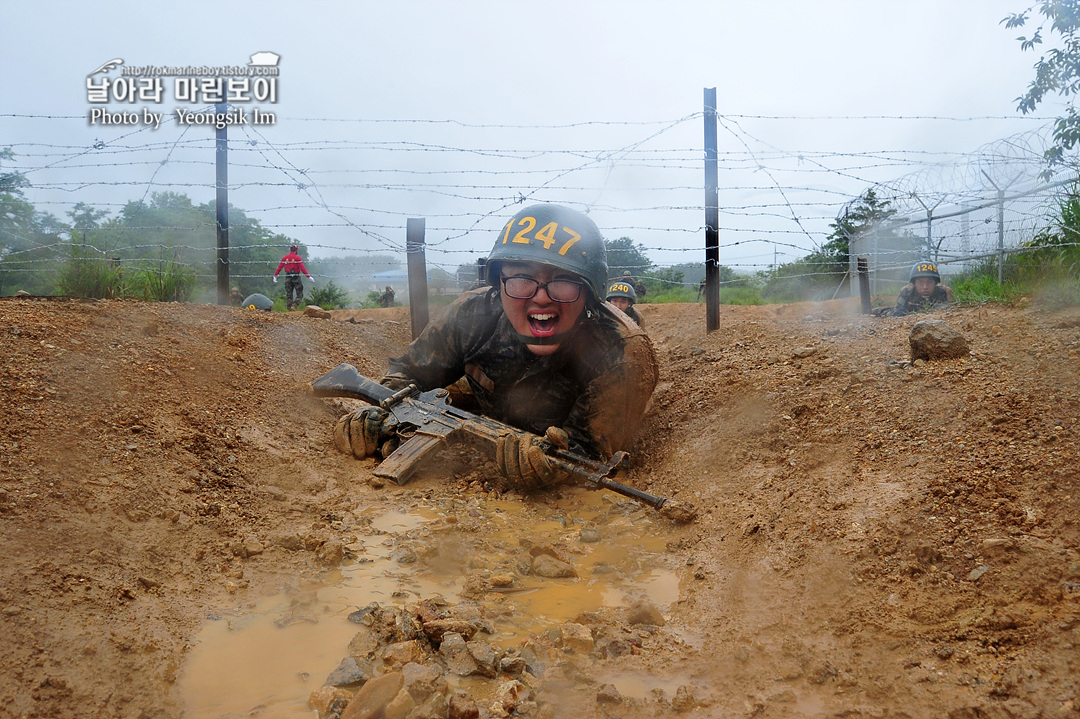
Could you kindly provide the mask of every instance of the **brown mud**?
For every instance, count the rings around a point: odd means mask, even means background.
[[[197,305],[14,299],[1,301],[0,508],[0,717],[91,717],[270,716],[279,708],[314,718],[305,701],[347,651],[341,644],[318,650],[322,658],[278,685],[277,703],[222,709],[213,696],[243,695],[259,666],[254,658],[213,659],[239,645],[284,657],[349,639],[346,616],[369,598],[350,593],[348,576],[383,561],[384,602],[404,606],[435,593],[455,602],[470,578],[511,577],[492,640],[549,652],[537,704],[553,716],[852,717],[1063,717],[1080,715],[1080,424],[1080,312],[1040,306],[956,308],[937,315],[966,335],[971,357],[909,365],[908,332],[917,319],[857,316],[854,303],[721,308],[721,330],[705,336],[703,305],[640,305],[661,364],[660,382],[635,447],[627,484],[697,505],[698,520],[679,526],[610,494],[567,488],[527,496],[500,492],[489,463],[449,459],[404,488],[372,485],[374,461],[356,461],[334,450],[331,429],[344,403],[305,396],[304,383],[343,361],[376,378],[409,341],[408,308],[340,312],[330,320]],[[580,648],[549,646],[552,630],[571,615],[599,635],[626,628],[625,608],[642,597],[662,611],[662,626],[634,630],[632,651],[604,656]],[[579,576],[544,586],[516,569],[524,539],[560,546]],[[215,689],[197,689],[200,665],[221,680]],[[584,528],[595,528],[605,548],[581,540]],[[303,633],[302,649],[290,649],[285,632]],[[565,598],[566,612],[544,611]],[[414,550],[416,563],[391,553]]]

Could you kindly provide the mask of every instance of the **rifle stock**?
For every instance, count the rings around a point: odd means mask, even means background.
[[[469,434],[495,444],[500,436],[509,432],[522,433],[522,431],[483,416],[473,414],[449,405],[447,390],[439,389],[421,393],[415,384],[396,392],[360,374],[354,366],[343,363],[311,382],[308,390],[316,397],[345,397],[364,400],[383,407],[396,417],[400,446],[376,468],[374,474],[391,480],[400,485],[407,483],[426,457],[440,449],[446,441],[463,434]],[[659,510],[668,500],[614,481],[610,478],[629,463],[627,453],[619,451],[607,462],[596,461],[565,450],[552,447],[546,453],[556,465],[594,488],[604,488],[640,501]]]

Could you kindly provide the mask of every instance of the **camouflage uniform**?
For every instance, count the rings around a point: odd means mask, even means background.
[[[300,273],[290,273],[286,273],[285,286],[287,310],[297,309],[303,300],[303,285]]]
[[[632,304],[624,313],[625,314],[636,323],[639,327],[643,329],[643,321],[640,315]]]
[[[569,436],[571,450],[603,460],[617,451],[628,449],[659,375],[655,355],[648,337],[607,306],[591,310],[592,319],[585,317],[554,354],[537,357],[521,342],[502,308],[498,291],[489,287],[464,293],[410,345],[406,355],[390,360],[389,372],[382,382],[396,389],[415,381],[423,391],[446,386],[464,377],[481,414],[541,436],[550,425],[563,428]]]
[[[903,287],[899,293],[896,305],[892,311],[890,316],[899,317],[911,312],[926,311],[943,308],[954,301],[953,292],[950,287],[939,284],[935,286],[934,290],[929,297],[924,297],[918,294],[913,283],[909,283]]]

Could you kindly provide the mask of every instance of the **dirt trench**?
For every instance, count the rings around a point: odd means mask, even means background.
[[[603,599],[573,616],[592,641],[570,642],[540,622],[510,642],[533,660],[537,675],[518,713],[554,716],[848,717],[1052,717],[1080,715],[1080,491],[1076,445],[1080,407],[1080,312],[1039,306],[955,308],[936,316],[963,332],[973,351],[967,358],[909,364],[908,333],[918,319],[858,316],[855,303],[722,308],[720,331],[705,336],[703,305],[641,305],[661,361],[661,379],[634,451],[628,484],[697,505],[698,521],[677,526],[633,505],[568,488],[527,496],[502,492],[483,457],[431,469],[406,488],[372,486],[373,461],[356,461],[333,450],[330,430],[342,404],[305,396],[304,383],[342,361],[376,377],[409,340],[407,308],[340,312],[330,320],[198,305],[8,299],[1,301],[0,406],[0,549],[8,559],[0,569],[0,717],[219,717],[184,694],[187,664],[217,619],[255,614],[269,597],[310,593],[356,563],[358,544],[374,547],[381,536],[412,547],[422,561],[442,540],[406,533],[373,533],[371,512],[430,512],[436,538],[465,536],[483,560],[459,565],[461,580],[527,582],[518,564],[526,545],[494,530],[501,515],[532,518],[510,528],[581,570],[564,584],[609,587],[611,575],[592,572],[595,544],[582,542],[583,528],[640,550],[635,571],[614,564],[624,600]],[[645,564],[669,577],[674,594],[647,597],[663,622],[630,621]],[[522,615],[522,600],[507,592],[508,600],[478,604],[498,643],[503,619]],[[418,598],[430,561],[395,566]],[[318,716],[304,704],[325,678],[313,671],[297,690],[298,716]],[[317,596],[309,608],[323,626],[346,621],[344,607],[321,607]],[[499,715],[483,694],[481,715]]]

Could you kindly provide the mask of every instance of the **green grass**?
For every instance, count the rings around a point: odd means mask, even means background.
[[[951,280],[950,285],[954,292],[955,301],[959,304],[970,305],[989,303],[1002,303],[1006,304],[1014,302],[1022,293],[1016,285],[1010,282],[998,283],[995,271],[993,275],[987,274],[963,275]]]
[[[705,301],[703,296],[699,297],[696,289],[683,286],[677,286],[658,291],[651,290],[646,296],[643,303],[650,304],[673,303],[692,303]],[[761,296],[760,289],[752,286],[730,286],[720,288],[719,297],[720,304],[735,305],[758,305],[768,303]]]
[[[74,297],[103,298],[121,297],[123,293],[123,279],[119,267],[103,253],[83,243],[72,243],[70,256],[59,268],[56,279],[56,287],[60,294]]]

